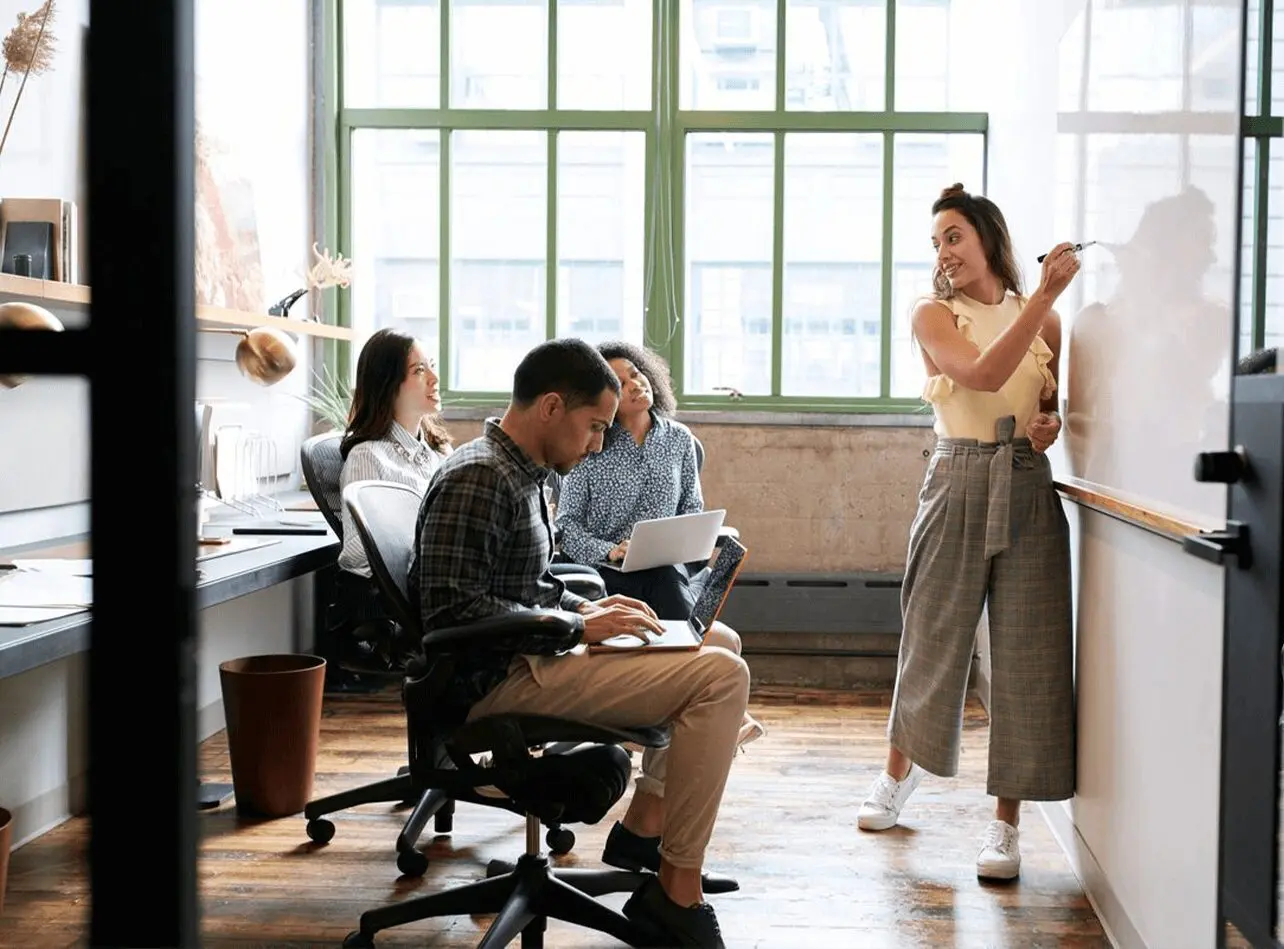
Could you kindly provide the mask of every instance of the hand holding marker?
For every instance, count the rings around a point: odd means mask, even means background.
[[[1071,249],[1077,253],[1084,249],[1097,243],[1097,241],[1089,241],[1074,245]],[[1037,259],[1037,263],[1042,263],[1047,256],[1047,254],[1042,254]]]

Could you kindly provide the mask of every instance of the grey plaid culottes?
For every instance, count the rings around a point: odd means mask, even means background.
[[[903,630],[888,735],[892,744],[925,770],[942,777],[957,774],[964,700],[982,607],[988,607],[991,666],[991,715],[987,794],[1022,800],[1064,800],[1074,795],[1076,765],[1070,560],[1068,526],[1046,456],[1033,450],[1027,439],[1013,439],[1014,418],[999,419],[994,444],[968,439],[940,438],[926,474],[910,536],[902,596]]]

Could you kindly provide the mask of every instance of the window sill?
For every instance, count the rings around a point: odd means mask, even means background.
[[[762,411],[680,410],[675,413],[676,419],[686,424],[705,425],[733,425],[811,427],[929,428],[934,424],[934,417],[930,412],[910,413],[867,413]],[[445,406],[441,416],[447,421],[480,421],[502,415],[504,406]]]

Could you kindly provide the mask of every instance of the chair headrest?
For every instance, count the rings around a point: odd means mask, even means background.
[[[342,524],[340,488],[343,464],[340,448],[342,434],[337,432],[328,432],[305,439],[300,450],[300,458],[303,475],[311,495],[330,527],[338,537],[342,538]]]

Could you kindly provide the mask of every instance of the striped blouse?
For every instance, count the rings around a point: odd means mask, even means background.
[[[344,463],[341,476],[341,491],[353,482],[364,480],[381,480],[394,482],[412,487],[422,496],[444,456],[433,450],[425,441],[412,435],[395,420],[384,438],[359,443],[351,449]],[[346,505],[342,511],[343,545],[337,562],[341,569],[363,576],[371,576],[371,571],[363,545]],[[447,446],[444,453],[449,455],[451,448]]]

